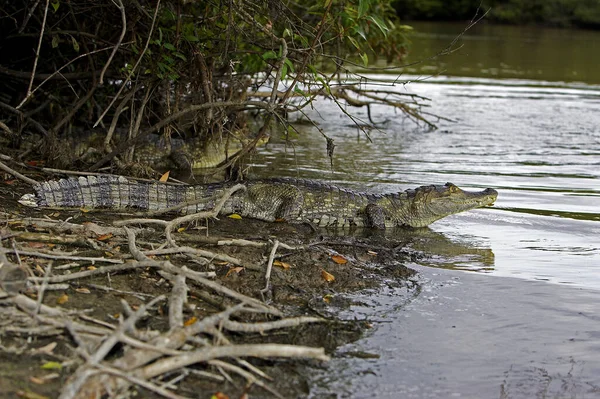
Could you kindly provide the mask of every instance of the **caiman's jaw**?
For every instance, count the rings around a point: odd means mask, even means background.
[[[498,197],[498,191],[488,188],[479,192],[471,192],[463,190],[451,183],[447,183],[443,186],[424,186],[420,187],[415,190],[413,204],[411,209],[414,213],[414,222],[410,225],[414,227],[423,227],[428,225],[433,222],[449,215],[473,209],[492,205]]]

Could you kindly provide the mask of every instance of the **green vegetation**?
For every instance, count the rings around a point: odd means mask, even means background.
[[[495,22],[513,24],[535,24],[564,27],[576,27],[600,29],[600,2],[596,0],[447,0],[398,0],[395,4],[398,15],[403,19],[454,20],[471,20],[479,10],[479,15],[489,9],[486,20]]]
[[[245,0],[213,1],[164,1],[148,2],[109,0],[91,2],[87,0],[49,0],[45,2],[14,1],[4,4],[0,10],[0,132],[17,141],[27,139],[27,133],[35,132],[52,145],[68,131],[97,128],[106,133],[103,148],[104,158],[93,166],[93,171],[123,153],[141,136],[159,132],[168,138],[172,135],[209,137],[217,135],[222,137],[255,125],[259,139],[277,122],[279,132],[291,132],[285,115],[304,112],[317,96],[328,97],[342,105],[367,106],[377,103],[396,107],[413,120],[432,125],[421,116],[417,97],[402,97],[385,91],[371,92],[355,82],[363,79],[352,72],[358,67],[366,68],[378,58],[398,62],[406,52],[408,27],[399,24],[390,0],[326,0],[290,1],[273,0],[254,2]],[[128,142],[117,145],[113,137],[116,126],[128,130]],[[46,150],[55,155],[57,146],[45,145]],[[345,111],[358,125],[364,123]],[[258,122],[249,124],[250,114]],[[124,155],[122,161],[132,160]]]

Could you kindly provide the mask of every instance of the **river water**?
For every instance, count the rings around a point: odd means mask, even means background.
[[[412,82],[407,85],[387,85],[386,89],[415,94],[431,99],[427,112],[447,118],[434,121],[439,129],[427,130],[385,107],[373,107],[371,115],[382,130],[371,130],[368,137],[331,103],[319,100],[311,114],[336,144],[333,166],[326,155],[326,142],[314,127],[298,125],[302,133],[292,139],[293,146],[277,139],[259,154],[255,173],[260,176],[273,174],[323,179],[356,188],[384,192],[402,190],[420,185],[452,182],[465,189],[494,188],[500,192],[495,206],[448,217],[431,225],[425,238],[415,241],[414,249],[428,254],[421,263],[410,265],[420,272],[422,291],[408,304],[398,299],[398,293],[385,291],[364,297],[372,306],[353,308],[347,317],[368,317],[380,321],[366,338],[341,349],[339,354],[361,350],[381,355],[375,360],[336,358],[326,372],[315,375],[314,398],[323,395],[358,398],[600,398],[600,85],[600,65],[591,54],[600,41],[600,32],[577,32],[524,28],[482,27],[463,36],[460,52],[468,54],[411,68],[401,79]],[[426,32],[415,38],[415,47],[435,53],[451,40],[449,31],[460,32],[461,26],[446,24],[418,24]],[[376,80],[391,81],[396,75],[372,75]],[[504,48],[514,48],[521,56],[508,55]],[[356,115],[366,121],[366,110],[358,109]],[[590,59],[578,56],[588,52]]]

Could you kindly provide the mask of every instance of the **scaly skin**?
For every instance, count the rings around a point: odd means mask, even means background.
[[[284,220],[293,223],[303,223],[308,222],[317,226],[361,226],[379,228],[387,228],[399,226],[424,227],[445,216],[493,204],[497,197],[498,192],[489,188],[480,192],[467,192],[450,183],[443,186],[423,186],[401,192],[386,194],[372,194],[350,190],[310,180],[292,179],[270,179],[245,182],[246,190],[237,192],[226,201],[221,213],[226,215],[235,213],[245,217],[268,221]],[[169,185],[161,183],[147,183],[131,181],[119,176],[91,176],[39,183],[35,187],[36,195],[26,194],[20,202],[27,205],[49,207],[84,207],[91,208],[102,207],[114,209],[133,208],[144,210],[160,210],[188,203],[180,212],[189,213],[211,209],[228,188],[236,183],[224,183],[190,186]]]

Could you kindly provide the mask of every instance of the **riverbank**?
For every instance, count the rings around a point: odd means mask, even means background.
[[[355,231],[342,234],[312,231],[311,227],[226,218],[209,222],[208,232],[202,222],[182,225],[173,236],[181,250],[161,252],[162,229],[134,222],[127,231],[112,224],[130,217],[105,211],[29,209],[18,204],[16,198],[31,189],[11,179],[0,183],[0,211],[5,221],[2,236],[8,262],[3,266],[27,271],[29,282],[21,281],[24,295],[17,294],[15,281],[3,273],[0,283],[5,290],[0,299],[2,306],[0,380],[4,396],[55,397],[70,391],[98,392],[110,387],[138,392],[145,397],[167,396],[169,392],[191,397],[308,397],[312,370],[322,367],[339,346],[356,340],[371,327],[370,319],[340,318],[339,313],[358,303],[350,295],[362,292],[373,293],[393,287],[408,298],[419,288],[414,272],[402,265],[421,255],[404,251],[405,242],[368,231]],[[173,344],[182,333],[185,338],[180,344]],[[102,367],[90,362],[93,357],[102,362]],[[200,361],[182,360],[196,355]],[[83,377],[88,372],[102,377]],[[160,364],[164,372],[152,371]]]

